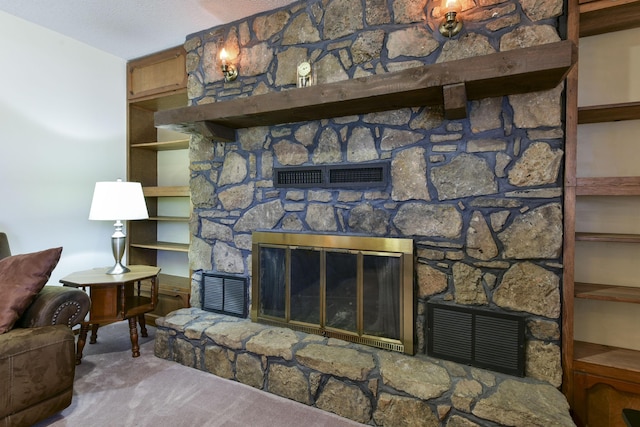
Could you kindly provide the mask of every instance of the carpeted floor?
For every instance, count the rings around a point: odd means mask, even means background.
[[[36,425],[40,427],[50,426],[133,427],[151,426],[156,427],[204,426],[283,427],[351,427],[361,425],[333,414],[258,390],[240,383],[223,379],[207,373],[154,357],[153,352],[154,328],[149,328],[149,338],[140,338],[141,356],[132,359],[127,322],[120,322],[100,328],[98,335],[98,343],[85,346],[82,364],[76,367],[73,403],[59,414]]]

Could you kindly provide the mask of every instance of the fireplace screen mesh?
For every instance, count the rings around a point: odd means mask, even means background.
[[[345,240],[344,236],[321,236],[320,242],[314,242],[314,235],[256,232],[254,236],[254,292],[252,302],[252,320],[261,322],[286,325],[295,329],[337,337],[393,350],[412,352],[413,325],[413,250],[412,241],[408,239],[360,238],[368,240],[366,245],[358,247],[358,238],[352,237],[341,246],[339,240]],[[405,246],[410,248],[407,253],[400,253],[380,247],[375,250],[371,243],[375,240],[405,240]],[[290,244],[279,244],[285,234]],[[266,241],[255,243],[267,237]]]

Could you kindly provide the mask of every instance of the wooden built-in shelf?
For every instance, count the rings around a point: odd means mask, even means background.
[[[131,144],[131,148],[152,150],[155,151],[169,151],[185,149],[189,149],[189,138],[185,139],[171,141],[155,142],[143,143]]]
[[[154,217],[150,217],[147,219],[151,221],[170,222],[189,222],[190,218],[188,217],[165,216],[156,216]]]
[[[640,243],[640,235],[636,234],[624,234],[602,233],[597,233],[575,232],[575,240],[578,241],[603,242],[622,243]]]
[[[613,285],[609,285],[585,283],[580,283],[576,282],[574,285],[574,294],[576,298],[599,300],[604,301],[625,302],[629,303],[640,304],[640,288],[634,287]]]
[[[629,177],[609,177],[579,178],[576,179],[576,195],[581,196],[640,196],[640,177],[635,176]]]
[[[130,243],[130,246],[135,248],[148,249],[168,251],[175,252],[189,252],[189,244],[171,242],[155,241],[156,242],[138,243]]]
[[[159,287],[168,293],[171,292],[176,295],[189,294],[191,285],[191,278],[187,277],[165,274],[161,272],[158,276]]]
[[[173,109],[182,107],[188,103],[188,97],[186,88],[182,88],[174,91],[170,94],[166,94],[162,96],[152,95],[139,98],[134,101],[130,101],[130,106],[140,108],[151,111],[159,111],[169,109]]]
[[[580,0],[579,11],[579,36],[583,37],[640,27],[640,0]]]
[[[579,341],[574,341],[574,370],[626,381],[632,381],[640,384],[640,351]]]
[[[452,61],[421,66],[394,72],[357,78],[298,89],[293,89],[212,103],[155,112],[155,126],[163,128],[168,128],[182,132],[198,132],[217,140],[228,141],[235,140],[235,129],[323,119],[421,106],[444,105],[445,117],[463,118],[466,113],[460,106],[466,106],[466,101],[553,89],[560,84],[577,60],[577,48],[573,42],[566,40],[558,42]]]
[[[164,186],[162,187],[143,187],[143,192],[145,197],[190,197],[190,191],[189,186]]]
[[[578,124],[602,123],[618,121],[635,120],[640,120],[640,102],[627,102],[629,103],[609,104],[604,105],[584,106],[578,108]]]

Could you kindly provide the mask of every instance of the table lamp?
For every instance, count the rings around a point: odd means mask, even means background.
[[[89,216],[89,220],[114,220],[115,231],[111,239],[113,255],[115,259],[115,265],[105,273],[109,274],[122,274],[130,271],[121,261],[124,253],[126,236],[123,230],[123,220],[148,219],[148,213],[141,184],[137,182],[124,182],[119,179],[114,182],[96,182]]]

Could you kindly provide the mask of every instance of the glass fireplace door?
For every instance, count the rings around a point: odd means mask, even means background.
[[[301,235],[295,243],[305,242],[304,246],[280,241],[281,237],[274,238],[277,244],[270,242],[256,244],[254,232],[254,280],[257,272],[257,281],[253,283],[252,320],[289,327],[311,333],[324,335],[398,351],[405,351],[405,342],[409,342],[411,351],[412,345],[413,299],[413,271],[412,244],[410,253],[371,250],[367,247],[354,249],[337,247],[307,246],[312,235]],[[268,235],[273,233],[261,232]]]

